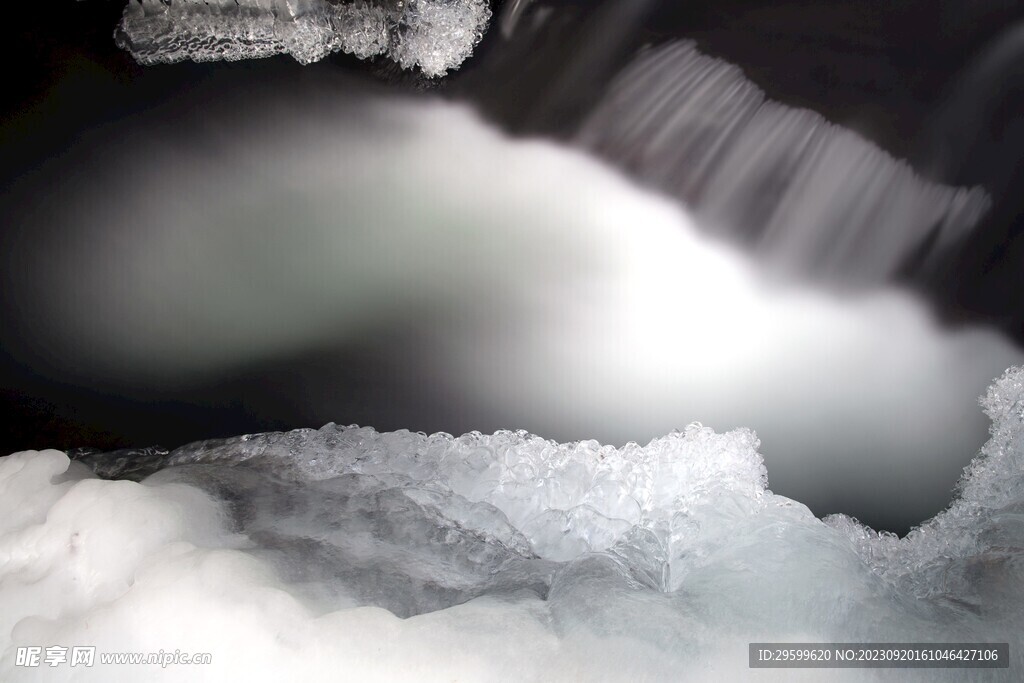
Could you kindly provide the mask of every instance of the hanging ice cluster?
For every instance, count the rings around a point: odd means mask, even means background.
[[[406,69],[417,67],[426,75],[434,78],[460,66],[481,39],[492,15],[487,0],[130,0],[115,39],[142,64],[183,61],[242,60],[288,53],[304,65],[321,59],[334,51],[342,51],[364,59],[384,54]]]

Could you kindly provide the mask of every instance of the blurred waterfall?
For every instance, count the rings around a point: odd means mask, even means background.
[[[982,188],[958,188],[932,183],[920,177],[905,161],[897,160],[867,140],[809,110],[792,108],[772,101],[734,65],[702,54],[687,40],[644,50],[621,72],[580,127],[577,142],[656,187],[682,199],[699,216],[698,224],[728,238],[753,244],[770,261],[788,270],[824,276],[843,283],[867,284],[885,281],[925,249],[932,255],[964,238],[989,208],[990,200]]]

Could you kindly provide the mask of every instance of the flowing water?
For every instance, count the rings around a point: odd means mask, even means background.
[[[305,89],[196,98],[173,129],[132,125],[57,203],[40,197],[22,214],[7,278],[31,351],[58,372],[122,388],[144,385],[162,392],[283,356],[402,332],[393,368],[417,367],[438,399],[516,430],[458,436],[339,426],[330,381],[289,400],[310,402],[325,428],[194,443],[171,451],[15,453],[0,464],[0,669],[5,680],[141,680],[137,667],[17,667],[16,647],[96,645],[100,652],[209,652],[214,663],[187,669],[187,680],[393,680],[397,679],[534,680],[728,680],[749,676],[746,644],[757,641],[1010,642],[1010,670],[900,670],[900,680],[1015,680],[1022,661],[1024,393],[1020,349],[992,330],[942,328],[920,300],[882,285],[925,242],[940,251],[968,235],[989,201],[983,191],[932,184],[863,139],[810,113],[771,103],[735,69],[682,43],[640,53],[593,110],[571,145],[506,136],[459,103]],[[383,3],[312,3],[304,12],[255,1],[230,5],[132,3],[121,36],[141,57],[238,57],[285,51],[282,35],[318,54],[358,43],[349,21],[401,8]],[[380,19],[380,42],[398,63],[440,73],[459,64],[473,45],[477,3],[409,2],[410,17]],[[902,540],[840,514],[868,510],[926,519],[945,506],[965,464],[969,466],[950,506]],[[229,29],[218,44],[193,42],[211,12]],[[888,680],[891,670],[829,670],[835,680]],[[145,667],[144,680],[184,680],[181,665]],[[400,56],[417,35],[446,60]],[[809,273],[862,288],[835,292],[801,280]],[[820,671],[781,670],[769,680],[820,680]],[[761,249],[738,250],[723,235]],[[529,3],[513,3],[512,25]]]

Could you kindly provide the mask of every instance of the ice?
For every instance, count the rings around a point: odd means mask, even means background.
[[[984,190],[943,186],[921,179],[905,161],[897,160],[848,128],[829,122],[816,113],[771,102],[735,65],[701,54],[692,42],[682,41],[644,50],[619,76],[578,133],[579,143],[618,163],[655,186],[685,200],[706,229],[751,244],[782,268],[857,284],[885,282],[930,240],[930,257],[959,242],[987,211],[990,201]]]
[[[500,431],[492,435],[472,433],[458,437],[402,432],[380,434],[369,428],[328,426],[316,431],[304,430],[193,444],[170,453],[166,463],[170,468],[195,463],[243,462],[272,471],[276,477],[302,481],[333,481],[340,476],[361,475],[412,488],[402,495],[437,508],[466,528],[500,538],[523,555],[534,553],[544,559],[565,561],[585,552],[607,550],[637,525],[652,530],[668,529],[676,516],[689,514],[713,501],[745,511],[757,510],[765,493],[766,478],[755,435],[744,429],[720,435],[700,424],[653,441],[644,448],[632,443],[618,449],[589,441],[561,445],[523,432]],[[504,526],[520,530],[530,545],[524,547]],[[452,497],[472,503],[440,506],[437,501]],[[420,486],[440,487],[435,490],[419,490]]]
[[[385,54],[405,68],[419,68],[426,76],[437,77],[459,67],[481,39],[492,15],[487,0],[373,0],[220,0],[213,2],[194,0],[130,0],[116,36],[119,45],[128,50],[142,64],[187,60],[204,61],[262,58],[281,53],[290,55],[305,65],[340,50],[364,59]]]
[[[592,442],[558,444],[521,431],[453,437],[336,426],[189,444],[167,455],[161,469],[141,482],[98,480],[84,466],[55,451],[18,453],[0,460],[0,667],[4,680],[181,680],[182,667],[27,668],[13,665],[17,645],[96,645],[100,652],[177,650],[212,653],[213,664],[188,669],[188,680],[336,679],[338,670],[358,680],[503,680],[514,669],[517,680],[718,680],[748,676],[746,643],[763,640],[873,642],[1010,641],[1010,670],[900,670],[901,681],[1012,680],[1023,662],[1024,598],[1019,589],[1024,572],[1024,368],[1012,368],[992,386],[983,404],[993,424],[991,439],[965,473],[956,502],[905,539],[878,534],[843,516],[818,521],[803,505],[770,492],[756,438],[748,429],[719,434],[697,423],[643,446],[608,447]],[[829,680],[878,680],[877,670],[829,670]],[[137,473],[128,461],[91,454],[84,458],[116,477],[112,462]],[[776,680],[820,680],[820,671],[781,670]]]
[[[845,516],[837,515],[826,519],[827,523],[854,540],[861,554],[876,571],[915,595],[952,597],[976,608],[988,600],[994,608],[1000,591],[1014,591],[1024,578],[1021,550],[1024,545],[1024,369],[1016,367],[1009,370],[991,387],[981,402],[992,423],[991,438],[966,469],[958,486],[959,496],[948,509],[914,530],[902,541],[889,534],[877,534]],[[1008,616],[1019,621],[1024,614],[1010,604]]]

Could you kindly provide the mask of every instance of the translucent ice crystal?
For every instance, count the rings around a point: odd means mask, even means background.
[[[364,59],[385,54],[407,69],[417,67],[427,76],[436,77],[460,66],[483,36],[492,14],[486,0],[378,0],[374,2],[328,0],[131,0],[116,35],[117,42],[143,64],[183,61],[242,60],[288,53],[304,65],[321,59],[334,51],[343,51]]]
[[[958,485],[959,497],[944,511],[916,529],[901,540],[890,534],[879,534],[842,515],[827,518],[827,522],[854,540],[866,561],[882,575],[921,596],[958,594],[960,600],[970,604],[980,599],[977,594],[982,585],[995,586],[1006,581],[1019,583],[1024,577],[1020,563],[1020,552],[1024,545],[1024,368],[1014,366],[992,385],[981,403],[992,422],[991,437],[968,467]]]
[[[168,465],[244,460],[288,479],[323,481],[346,474],[398,477],[414,486],[430,485],[445,494],[500,510],[510,523],[525,534],[538,556],[565,561],[590,550],[607,550],[634,526],[669,529],[674,520],[723,496],[746,511],[757,510],[766,488],[765,470],[753,432],[742,430],[721,434],[695,423],[684,432],[656,439],[644,447],[631,443],[620,449],[588,441],[560,445],[523,432],[500,431],[493,435],[472,433],[456,438],[446,434],[427,435],[403,431],[381,434],[370,428],[326,426],[319,430],[301,430],[195,443],[178,449],[169,456]],[[463,521],[467,528],[477,528],[479,521]]]
[[[994,384],[983,403],[993,423],[992,438],[965,473],[957,502],[904,539],[867,529],[848,517],[815,518],[805,506],[770,492],[752,431],[718,434],[698,424],[642,446],[609,447],[590,442],[559,444],[520,431],[457,437],[328,425],[323,428],[194,443],[169,454],[138,452],[164,466],[142,481],[103,481],[58,451],[18,453],[0,460],[0,673],[4,680],[34,680],[34,670],[17,666],[18,647],[95,643],[100,651],[177,649],[215,653],[201,680],[332,680],[340,669],[358,680],[506,680],[511,670],[517,680],[745,680],[749,642],[1010,642],[1009,669],[902,669],[901,681],[1015,681],[1024,662],[1024,607],[1021,596],[1024,538],[1024,369],[1014,368]],[[46,668],[47,680],[137,680],[138,672],[98,664],[93,668]],[[138,474],[123,453],[75,455],[108,476]],[[875,669],[829,670],[829,680],[878,681]],[[780,680],[820,680],[820,671],[801,679],[788,669]]]

